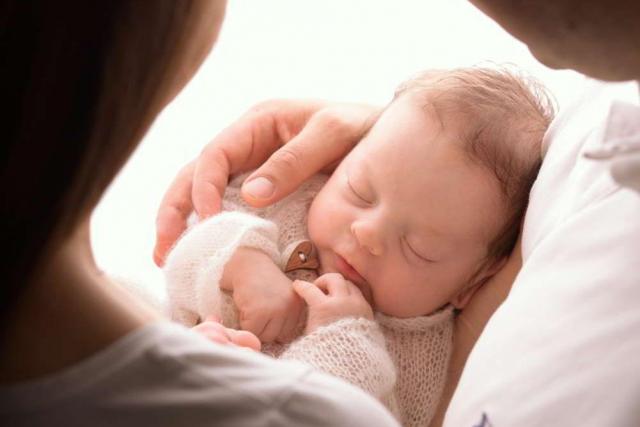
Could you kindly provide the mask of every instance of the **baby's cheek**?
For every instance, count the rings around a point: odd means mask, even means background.
[[[321,218],[320,218],[312,212],[310,212],[308,217],[307,226],[307,230],[310,240],[317,246],[322,246],[323,242],[322,238],[324,225]]]
[[[391,316],[396,316],[401,312],[404,307],[403,301],[402,300],[397,293],[393,292],[393,288],[377,286],[378,289],[372,290],[372,305],[375,310]]]
[[[318,224],[322,219],[323,214],[325,210],[324,206],[322,194],[320,192],[314,199],[310,205],[308,210],[307,219],[307,225],[309,229],[317,228]]]
[[[323,209],[324,204],[320,203],[314,203],[310,208],[307,220],[307,231],[312,242],[319,246],[325,246],[332,241],[332,237],[336,234],[339,227],[339,222],[336,217],[331,208]]]
[[[389,315],[401,317],[411,317],[425,314],[424,309],[430,299],[429,284],[424,276],[416,273],[409,268],[403,266],[400,260],[396,260],[396,265],[389,264],[387,268],[379,272],[372,288],[374,301],[377,309]]]

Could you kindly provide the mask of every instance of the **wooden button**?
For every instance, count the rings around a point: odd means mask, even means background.
[[[309,269],[313,270],[319,268],[319,262],[316,251],[313,245],[310,241],[304,241],[299,244],[296,247],[292,252],[285,268],[285,272],[288,272],[301,269]]]

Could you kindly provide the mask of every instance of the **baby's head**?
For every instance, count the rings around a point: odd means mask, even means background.
[[[504,69],[466,68],[446,71],[429,71],[403,84],[370,131],[338,167],[313,202],[308,217],[309,236],[318,249],[323,272],[338,272],[359,286],[376,310],[398,317],[410,317],[428,314],[449,303],[462,308],[475,290],[500,268],[515,245],[530,190],[540,165],[540,144],[553,114],[551,103],[540,86]]]

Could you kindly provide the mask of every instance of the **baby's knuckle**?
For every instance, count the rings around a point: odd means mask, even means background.
[[[336,272],[330,272],[332,273],[327,273],[325,276],[330,279],[336,280],[345,281],[344,277],[340,273]]]
[[[337,283],[344,282],[344,280],[343,276],[339,273],[331,272],[332,273],[327,273],[323,275],[318,279],[320,282],[331,283]]]

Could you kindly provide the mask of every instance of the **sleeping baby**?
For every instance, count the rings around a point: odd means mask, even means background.
[[[252,331],[264,342],[262,351],[279,358],[299,360],[358,385],[384,403],[404,426],[425,426],[430,422],[443,390],[451,348],[454,315],[486,280],[499,270],[514,247],[532,183],[539,169],[541,139],[554,113],[542,88],[508,70],[481,68],[427,71],[403,84],[367,134],[329,177],[316,175],[289,197],[268,208],[256,209],[244,203],[239,192],[245,174],[230,181],[223,202],[223,212],[190,227],[169,254],[165,268],[172,318],[190,327],[214,314],[227,326]]]

